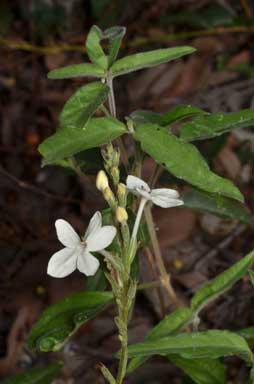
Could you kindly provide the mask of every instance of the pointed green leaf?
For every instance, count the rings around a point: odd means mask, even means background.
[[[167,170],[177,177],[184,180],[193,185],[208,192],[226,196],[238,200],[243,201],[243,197],[239,190],[234,186],[232,182],[217,175],[210,170],[208,165],[200,153],[194,145],[187,143],[173,135],[169,133],[163,128],[154,124],[137,125],[134,137],[135,139],[141,142],[142,149],[151,156],[159,163],[166,167]]]
[[[113,65],[111,69],[113,78],[114,77],[122,75],[145,68],[156,66],[170,61],[195,52],[195,48],[187,46],[180,47],[161,49],[145,52],[134,54],[120,59],[116,61]]]
[[[254,252],[251,252],[241,260],[209,282],[196,292],[191,301],[191,307],[194,311],[198,312],[208,303],[216,298],[227,290],[247,273],[249,268],[253,267],[254,259]]]
[[[125,133],[125,126],[117,120],[112,118],[93,118],[89,120],[84,129],[61,128],[55,134],[46,139],[39,147],[39,151],[43,157],[43,165],[54,163],[54,162],[74,155],[84,150],[102,145],[115,139]]]
[[[204,359],[186,359],[180,356],[169,355],[168,359],[178,367],[182,369],[196,384],[226,384],[225,369],[224,365],[218,360]]]
[[[209,212],[216,215],[232,219],[233,220],[238,220],[247,224],[250,224],[251,221],[253,221],[252,216],[249,214],[244,205],[234,200],[221,196],[210,194],[206,192],[197,190],[198,189],[193,189],[187,193],[183,196],[184,204],[186,207],[203,212]]]
[[[179,120],[196,115],[204,115],[209,113],[205,111],[200,109],[200,108],[189,105],[180,105],[173,108],[166,113],[161,117],[161,120],[160,125],[169,125]]]
[[[137,124],[142,124],[146,123],[159,124],[160,126],[161,118],[161,114],[152,111],[146,110],[137,110],[133,112],[132,112],[130,116],[131,119]]]
[[[103,50],[100,43],[103,37],[103,33],[100,29],[100,28],[95,25],[93,25],[90,30],[87,37],[86,43],[86,47],[87,53],[89,57],[92,62],[100,67],[104,70],[107,70],[108,66],[108,59]]]
[[[80,64],[76,64],[56,69],[53,70],[48,73],[48,78],[51,79],[64,79],[78,77],[94,77],[101,78],[105,77],[105,73],[103,69],[100,67],[94,64],[88,63],[82,63]]]
[[[237,128],[250,127],[254,126],[254,109],[246,109],[237,112],[227,113],[219,113],[211,114],[207,116],[199,116],[190,122],[184,124],[181,129],[181,138],[185,140],[185,141],[200,140],[214,137]]]
[[[181,308],[164,317],[150,332],[149,332],[145,338],[145,340],[154,340],[162,338],[169,335],[174,334],[181,330],[185,326],[192,320],[194,314],[192,310],[188,308]],[[134,357],[130,362],[128,368],[128,373],[132,372],[136,369],[143,363],[148,359],[145,357]]]
[[[34,368],[30,369],[23,373],[18,374],[3,381],[2,380],[2,384],[52,384],[53,380],[58,374],[63,364],[59,363],[54,363],[56,364],[52,364],[47,367],[43,368]]]
[[[173,336],[166,337],[152,341],[145,341],[145,342],[129,346],[128,351],[130,357],[141,356],[151,356],[156,354],[165,356],[166,355],[180,355],[185,358],[191,359],[202,358],[216,359],[223,356],[227,356],[238,355],[249,363],[252,359],[252,355],[247,343],[241,336],[232,332],[216,330],[212,330],[210,331],[204,332],[184,333]]]
[[[148,340],[153,340],[161,338],[177,332],[190,323],[193,317],[193,311],[189,308],[179,308],[170,314],[166,316],[151,330],[146,338]]]
[[[116,26],[115,27],[109,28],[104,31],[104,34],[105,38],[109,39],[109,50],[108,61],[109,69],[115,61],[117,57],[121,44],[123,38],[126,32],[126,27]]]
[[[43,313],[41,317],[31,330],[28,341],[29,348],[34,349],[36,348],[43,352],[55,351],[60,349],[67,339],[72,336],[75,331],[83,324],[95,316],[104,309],[105,305],[111,301],[113,297],[111,292],[81,292],[72,295],[47,308]]]
[[[83,128],[88,119],[93,115],[100,105],[106,101],[109,90],[108,86],[99,82],[92,82],[78,89],[68,100],[65,104],[63,109],[60,115],[60,121],[62,126],[68,128]]]
[[[157,124],[163,126],[167,126],[179,120],[196,115],[207,114],[207,113],[199,108],[188,105],[181,105],[173,108],[169,111],[164,114],[162,114],[147,110],[138,110],[131,113],[130,117],[135,123],[140,124],[148,123]]]

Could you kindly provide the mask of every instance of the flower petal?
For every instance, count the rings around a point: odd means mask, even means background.
[[[73,272],[76,268],[77,256],[77,251],[73,249],[68,248],[64,248],[53,255],[49,261],[47,269],[47,274],[48,274],[53,277],[60,278],[66,277],[67,276]]]
[[[84,237],[85,240],[91,235],[99,229],[102,225],[102,219],[101,214],[98,210],[93,216],[90,221]]]
[[[92,251],[99,251],[104,249],[108,247],[112,242],[116,234],[116,228],[113,226],[103,226],[91,234],[89,236],[86,240],[87,249],[89,252]]]
[[[65,246],[70,248],[74,248],[80,243],[80,239],[78,235],[71,225],[66,221],[62,219],[58,219],[55,223],[56,230],[59,241]]]
[[[132,175],[129,175],[127,178],[126,182],[127,186],[128,189],[131,190],[141,189],[147,191],[145,192],[150,192],[150,188],[146,182],[145,182],[141,179]]]
[[[154,204],[163,208],[167,208],[179,206],[184,204],[185,203],[181,200],[180,199],[166,198],[159,195],[157,196],[151,196],[151,199]]]
[[[176,199],[180,197],[179,192],[177,190],[165,188],[160,188],[156,189],[153,189],[151,192],[151,196],[158,196],[162,198],[166,198]]]
[[[96,273],[98,269],[100,264],[98,259],[88,252],[85,251],[81,254],[80,254],[77,260],[77,267],[80,272],[85,274],[87,276],[92,276]]]

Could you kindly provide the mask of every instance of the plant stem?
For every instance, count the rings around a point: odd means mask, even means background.
[[[116,118],[116,109],[114,93],[113,85],[113,81],[112,77],[109,77],[107,80],[107,84],[110,90],[108,99],[109,103],[109,107],[112,117]]]
[[[130,293],[131,280],[130,277],[130,269],[127,264],[126,260],[122,259],[123,264],[123,268],[119,272],[119,277],[121,281],[122,285],[118,285],[114,291],[113,285],[112,287],[116,300],[118,311],[118,316],[116,322],[118,328],[121,345],[120,359],[116,381],[116,384],[122,384],[126,374],[128,359],[128,324],[129,316],[130,304],[133,299]],[[108,76],[107,83],[110,89],[108,98],[110,113],[113,118],[116,118],[116,110],[112,78]],[[123,163],[127,171],[128,165],[128,157],[121,138],[117,141],[120,148]],[[124,249],[123,250],[123,254],[125,254]],[[126,258],[126,255],[123,257]]]
[[[160,280],[162,284],[166,290],[170,298],[173,303],[177,308],[182,306],[182,305],[178,299],[176,294],[172,286],[170,281],[170,277],[166,269],[161,252],[157,236],[154,226],[153,217],[151,212],[151,208],[152,207],[148,206],[145,209],[145,216],[147,225],[155,256],[155,257],[160,274]]]
[[[108,99],[110,112],[113,118],[116,118],[116,110],[115,99],[114,94],[113,81],[112,77],[108,77],[107,80],[107,84],[110,90],[109,92]],[[123,163],[126,170],[127,170],[128,166],[128,156],[123,144],[123,142],[121,138],[120,137],[117,141],[120,149]]]
[[[121,345],[121,351],[119,364],[117,377],[116,382],[118,384],[122,384],[124,378],[126,373],[127,368],[128,356],[128,321],[129,313],[128,298],[127,300],[128,294],[128,282],[124,282],[124,286],[121,291],[123,292],[122,293],[120,297],[121,304],[119,307],[119,320],[120,318],[119,330]]]
[[[151,281],[153,282],[149,282],[143,283],[138,285],[137,288],[138,292],[140,289],[141,291],[144,290],[149,289],[156,288],[161,286],[161,282],[159,281]]]

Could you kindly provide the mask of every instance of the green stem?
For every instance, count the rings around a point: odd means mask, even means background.
[[[119,334],[119,338],[121,343],[121,347],[120,358],[117,376],[116,380],[116,384],[122,384],[127,371],[128,355],[128,326],[130,303],[129,292],[129,288],[131,283],[130,278],[130,271],[126,264],[126,260],[123,260],[123,267],[119,273],[119,276],[122,283],[122,286],[119,285],[116,289],[114,293],[118,309],[118,315],[116,323],[118,327]],[[116,119],[116,110],[112,78],[108,76],[107,83],[110,90],[108,98],[110,112],[112,117]],[[121,137],[118,142],[120,149],[123,163],[126,169],[128,169],[128,156],[125,150]]]
[[[128,360],[128,315],[129,313],[127,304],[124,297],[122,297],[122,308],[120,312],[120,317],[123,327],[121,327],[121,335],[120,333],[121,341],[121,351],[119,364],[117,377],[116,382],[118,384],[122,384],[124,378],[126,373]],[[126,285],[123,290],[123,292],[127,293],[126,290]]]
[[[147,289],[156,288],[161,286],[161,282],[159,281],[152,281],[154,282],[149,282],[143,283],[138,285],[137,288],[138,292],[140,289],[141,291]]]
[[[107,108],[102,104],[100,107],[101,111],[106,115],[104,116],[111,117],[111,115]]]
[[[110,90],[108,99],[109,103],[109,106],[111,114],[115,119],[116,117],[116,109],[114,93],[113,84],[113,80],[110,76],[107,80],[107,84]]]
[[[110,92],[109,90],[108,100],[110,112],[113,118],[116,118],[116,110],[115,99],[114,94],[113,81],[112,77],[108,77],[107,80],[107,84],[109,88]],[[121,138],[117,139],[117,140],[121,153],[123,164],[127,172],[128,166],[128,156],[123,144],[123,142]]]
[[[105,379],[107,380],[109,384],[116,384],[116,382],[113,376],[109,370],[102,364],[101,365],[101,371]]]

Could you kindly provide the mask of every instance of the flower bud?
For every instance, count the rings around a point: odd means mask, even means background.
[[[103,194],[105,199],[108,203],[111,209],[115,209],[117,204],[115,197],[111,189],[109,188],[111,187],[108,187],[103,190]]]
[[[118,184],[117,189],[117,195],[120,205],[124,207],[126,204],[126,200],[127,194],[126,187],[123,183],[119,183],[121,184]]]
[[[109,144],[105,147],[107,148],[102,149],[102,156],[105,162],[108,166],[112,166],[113,165],[112,163],[112,159],[114,152],[114,148],[112,144],[112,143]]]
[[[119,148],[114,148],[114,151],[112,155],[112,162],[113,166],[117,167],[119,166],[120,158],[120,153]]]
[[[96,185],[97,189],[103,192],[109,186],[108,182],[108,178],[106,174],[103,170],[102,170],[98,172],[96,180]]]
[[[127,221],[128,219],[128,215],[126,210],[124,209],[126,208],[121,207],[117,207],[116,212],[116,218],[119,223],[122,223]]]
[[[117,185],[119,182],[120,175],[119,173],[119,169],[117,167],[113,166],[110,170],[110,173],[112,177],[114,184],[115,185]]]

